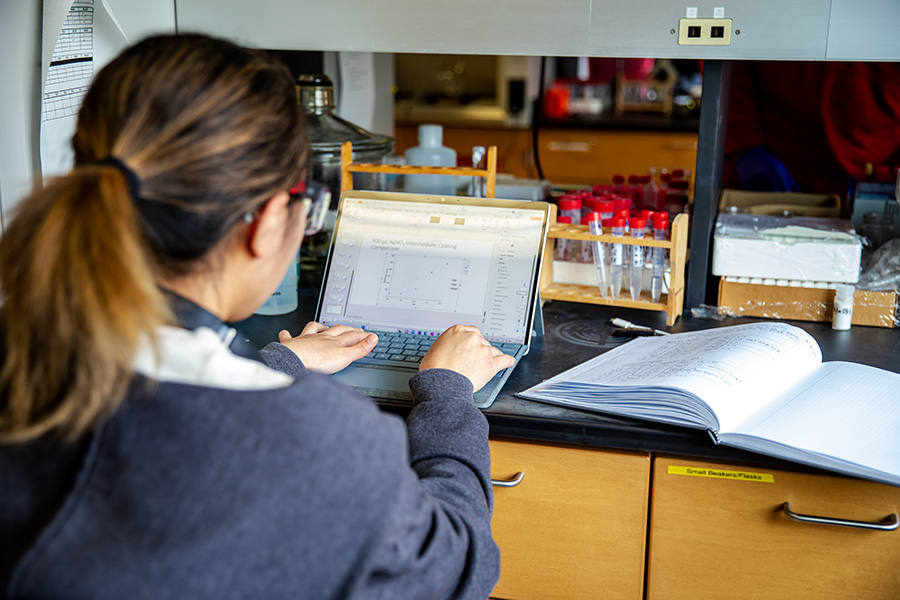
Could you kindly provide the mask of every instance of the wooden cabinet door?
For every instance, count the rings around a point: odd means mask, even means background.
[[[648,562],[647,600],[712,598],[721,599],[752,598],[756,600],[900,599],[900,530],[887,531],[800,522],[790,519],[782,509],[787,501],[795,513],[863,522],[882,523],[900,510],[900,488],[836,476],[806,474],[665,457],[654,458]]]
[[[501,552],[501,577],[492,597],[519,600],[638,599],[642,598],[650,460],[647,454],[617,452],[507,441],[491,440],[492,476],[495,480],[510,480],[520,471],[525,475],[516,487],[495,487],[495,504],[492,527]]]
[[[647,174],[649,167],[676,167],[695,171],[697,147],[697,133],[561,129],[542,129],[539,138],[540,159],[545,177],[556,183],[599,184],[609,183],[614,175]]]

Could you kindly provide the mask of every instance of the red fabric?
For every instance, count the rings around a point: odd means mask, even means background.
[[[737,187],[732,165],[734,156],[755,146],[762,145],[783,162],[803,191],[845,194],[851,178],[863,176],[866,163],[893,165],[900,164],[900,63],[798,62],[766,62],[740,61],[733,64],[726,137],[726,186]]]
[[[626,77],[638,79],[647,78],[655,65],[655,59],[651,58],[627,58],[623,59],[609,58],[589,58],[590,72],[590,81],[595,82],[605,82],[615,79],[617,72],[623,73]]]

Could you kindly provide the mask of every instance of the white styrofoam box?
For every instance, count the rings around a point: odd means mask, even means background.
[[[854,233],[850,222],[845,220],[795,217],[778,217],[737,214],[722,214],[717,220],[713,246],[712,273],[717,276],[728,276],[814,282],[856,283],[860,275],[861,242]]]
[[[549,181],[532,179],[520,179],[512,177],[498,175],[496,180],[495,197],[505,199],[511,199],[541,201],[545,201],[551,197],[552,186]]]

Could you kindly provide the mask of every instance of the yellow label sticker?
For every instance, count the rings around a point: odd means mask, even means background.
[[[668,465],[668,474],[683,475],[714,478],[774,483],[774,475],[767,473],[758,473],[716,469],[696,467],[692,467]]]

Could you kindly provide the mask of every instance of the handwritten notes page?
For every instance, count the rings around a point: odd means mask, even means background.
[[[658,337],[637,339],[554,377],[520,394],[527,398],[718,431],[721,424],[732,425],[790,387],[821,363],[821,352],[814,339],[801,329],[786,324],[762,322]]]
[[[821,365],[802,381],[788,390],[766,410],[736,426],[736,435],[721,435],[725,443],[847,473],[885,481],[884,473],[893,474],[895,482],[900,475],[900,374],[854,363],[828,362]]]

